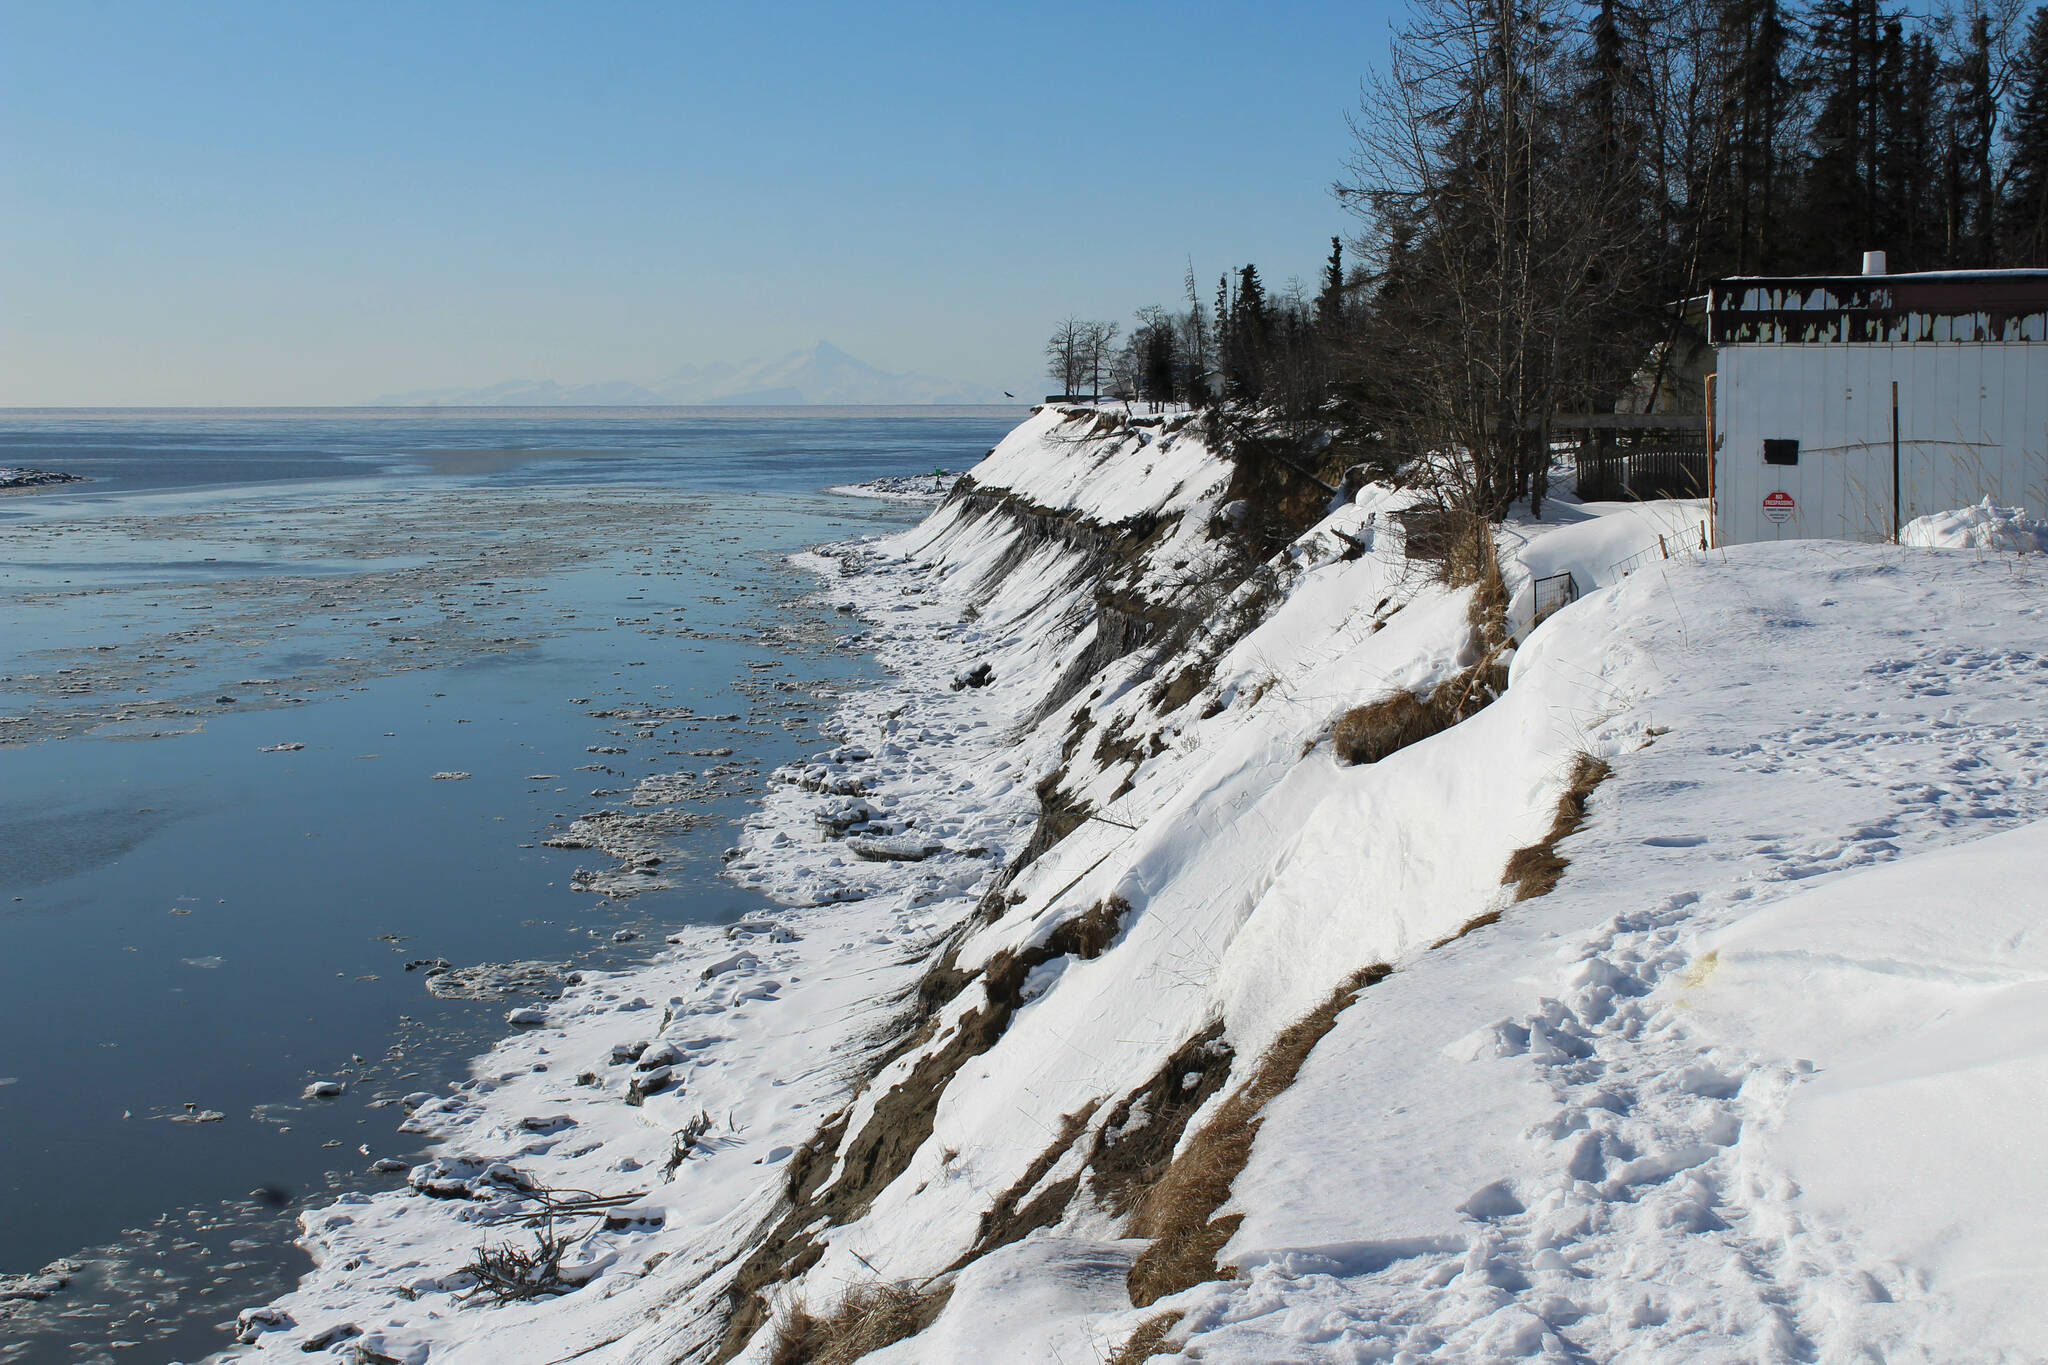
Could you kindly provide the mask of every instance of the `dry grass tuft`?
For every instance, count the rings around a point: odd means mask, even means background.
[[[1114,895],[1095,904],[1088,910],[1063,922],[1048,941],[1047,947],[1059,955],[1070,954],[1083,960],[1091,960],[1101,955],[1114,941],[1131,909],[1129,902],[1121,896]]]
[[[1487,648],[1479,662],[1440,683],[1424,697],[1402,689],[1342,713],[1332,733],[1333,750],[1340,759],[1352,764],[1377,762],[1471,717],[1506,689],[1506,669],[1497,662],[1499,648]]]
[[[1236,1268],[1218,1265],[1217,1256],[1241,1222],[1241,1214],[1208,1221],[1214,1207],[1190,1199],[1184,1208],[1178,1206],[1165,1210],[1167,1216],[1185,1217],[1185,1224],[1164,1230],[1137,1258],[1127,1276],[1127,1286],[1133,1306],[1145,1307],[1164,1297],[1205,1282],[1232,1277]],[[1244,1143],[1248,1159],[1249,1133]],[[1228,1192],[1228,1177],[1224,1181],[1224,1194]]]
[[[1439,732],[1442,727],[1435,711],[1417,695],[1404,689],[1344,712],[1337,722],[1333,735],[1333,747],[1338,757],[1349,764],[1372,763]]]
[[[1583,751],[1577,755],[1564,792],[1560,796],[1550,830],[1542,841],[1516,850],[1508,860],[1501,884],[1516,886],[1516,902],[1547,894],[1554,889],[1570,862],[1557,851],[1556,845],[1583,825],[1588,800],[1595,789],[1612,773],[1607,762]]]
[[[1121,1216],[1130,1214],[1167,1172],[1190,1120],[1229,1081],[1234,1054],[1222,1037],[1222,1024],[1217,1020],[1189,1038],[1166,1059],[1155,1073],[1114,1107],[1099,1132],[1089,1159],[1094,1194],[1108,1209]]]
[[[1379,963],[1356,974],[1315,1010],[1280,1034],[1244,1085],[1227,1097],[1138,1204],[1130,1224],[1130,1234],[1153,1239],[1134,1263],[1126,1279],[1133,1305],[1144,1307],[1165,1296],[1228,1273],[1214,1259],[1240,1221],[1237,1216],[1213,1219],[1248,1160],[1267,1104],[1292,1084],[1308,1055],[1361,990],[1387,977],[1392,967]]]
[[[801,1300],[789,1306],[777,1323],[769,1357],[770,1365],[847,1365],[867,1355],[918,1333],[936,1318],[950,1295],[950,1288],[933,1291],[907,1283],[874,1282],[850,1287],[829,1314],[815,1317]]]
[[[1165,1312],[1146,1319],[1117,1351],[1109,1357],[1107,1365],[1136,1365],[1155,1356],[1169,1353],[1174,1349],[1165,1339],[1184,1314],[1176,1312]]]
[[[1484,648],[1494,650],[1507,640],[1511,632],[1506,616],[1509,597],[1488,537],[1485,563],[1478,572],[1472,599],[1468,606],[1468,619]]]
[[[1040,1182],[1081,1137],[1100,1102],[1092,1099],[1078,1111],[1063,1116],[1059,1133],[991,1207],[982,1213],[975,1245],[953,1264],[956,1270],[998,1248],[1059,1221],[1079,1186],[1079,1175],[1069,1176],[1040,1190]]]
[[[1437,579],[1453,587],[1483,582],[1490,572],[1496,574],[1491,521],[1481,513],[1446,507],[1424,507],[1394,514],[1405,531],[1406,556],[1412,561],[1434,561]]]

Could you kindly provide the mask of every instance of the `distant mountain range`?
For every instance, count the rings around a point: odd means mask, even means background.
[[[813,405],[941,405],[1000,404],[1018,401],[991,387],[917,375],[887,373],[822,340],[812,346],[775,360],[685,367],[647,385],[624,380],[565,386],[550,380],[513,380],[486,387],[421,390],[385,395],[371,401],[373,406],[585,406],[708,405],[792,406]]]

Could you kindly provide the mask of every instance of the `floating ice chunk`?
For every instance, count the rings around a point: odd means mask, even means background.
[[[236,1342],[244,1344],[254,1344],[263,1333],[284,1330],[296,1326],[296,1321],[289,1311],[278,1308],[265,1306],[243,1310],[237,1317],[234,1335]]]
[[[858,857],[868,861],[907,862],[921,861],[943,850],[942,846],[917,839],[889,838],[880,839],[870,838],[863,839],[851,838],[846,841],[846,847]]]
[[[576,1121],[568,1115],[557,1114],[542,1116],[524,1116],[519,1121],[519,1127],[526,1131],[538,1133],[552,1133],[576,1126]]]
[[[407,1177],[408,1184],[417,1191],[432,1197],[462,1199],[488,1196],[503,1190],[525,1191],[532,1189],[532,1182],[523,1174],[506,1163],[468,1155],[432,1159],[412,1168]]]

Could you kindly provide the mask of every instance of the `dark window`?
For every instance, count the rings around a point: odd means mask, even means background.
[[[1766,439],[1763,443],[1764,462],[1769,465],[1797,466],[1800,445],[1797,439]]]

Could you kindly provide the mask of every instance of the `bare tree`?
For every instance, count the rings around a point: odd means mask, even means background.
[[[1046,354],[1049,364],[1048,375],[1059,384],[1061,395],[1070,397],[1077,395],[1090,362],[1089,350],[1092,324],[1070,315],[1059,322],[1046,346]]]
[[[1448,505],[1485,517],[1498,517],[1518,494],[1540,494],[1546,456],[1539,429],[1638,271],[1638,240],[1619,202],[1641,189],[1627,180],[1634,158],[1593,155],[1585,129],[1569,115],[1578,69],[1565,42],[1577,17],[1567,0],[1420,0],[1352,125],[1355,146],[1337,193],[1364,219],[1359,245],[1380,284],[1375,301],[1377,346],[1365,362],[1381,369],[1375,385],[1381,431],[1427,461]]]
[[[1087,365],[1092,395],[1100,398],[1102,377],[1111,355],[1111,349],[1121,330],[1120,325],[1114,322],[1097,321],[1083,324]]]

